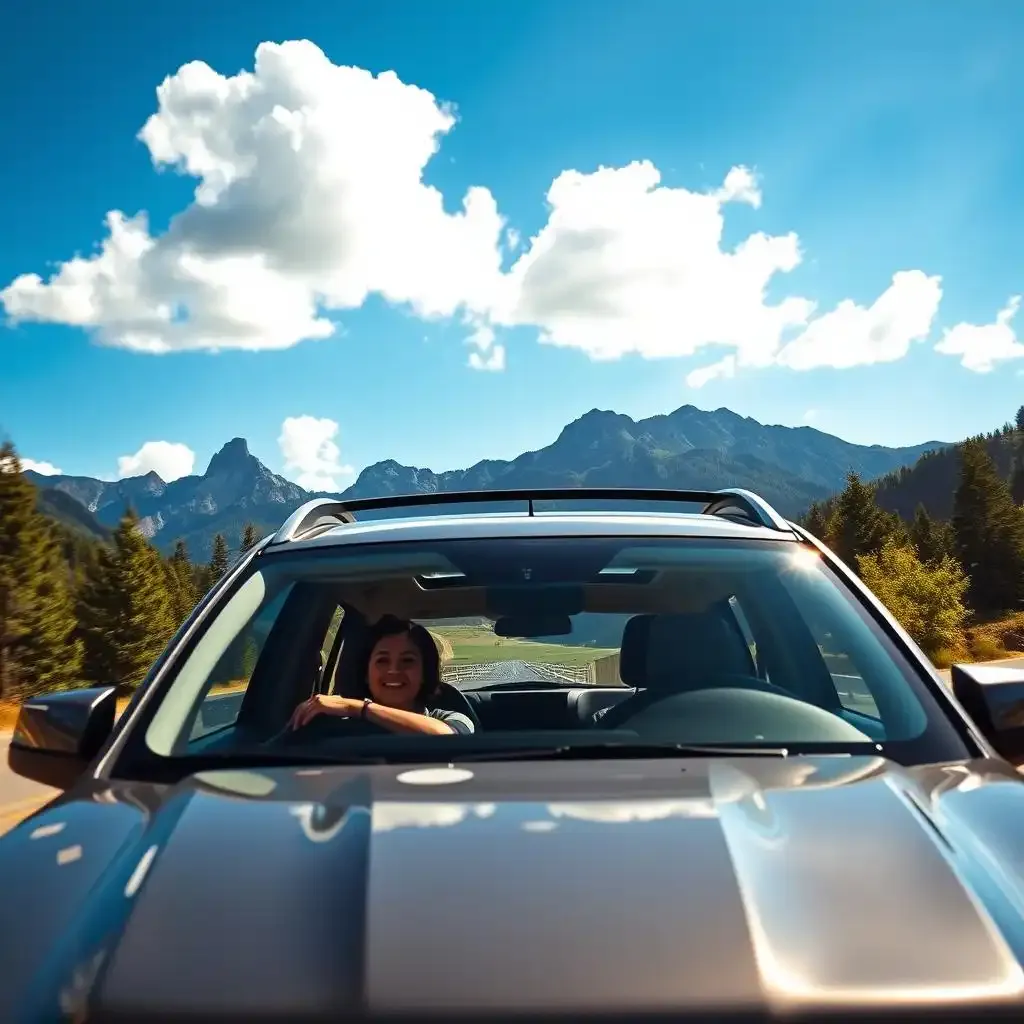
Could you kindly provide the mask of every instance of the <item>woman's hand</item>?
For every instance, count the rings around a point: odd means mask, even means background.
[[[355,699],[332,695],[317,694],[297,706],[289,722],[289,727],[293,730],[300,728],[306,724],[319,714],[325,714],[344,718],[357,716],[361,713],[363,702]]]

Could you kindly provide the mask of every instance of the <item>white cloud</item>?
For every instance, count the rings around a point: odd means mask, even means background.
[[[496,335],[493,327],[485,323],[479,323],[467,342],[477,350],[471,352],[468,359],[469,367],[476,370],[489,371],[503,371],[506,364],[505,346],[496,343]]]
[[[174,218],[164,236],[152,237],[145,214],[108,213],[108,235],[96,255],[68,260],[46,283],[35,273],[18,276],[0,296],[11,319],[58,322],[95,329],[101,343],[157,354],[184,349],[277,349],[333,334],[334,324],[320,311],[358,308],[372,292],[394,303],[408,303],[420,317],[451,316],[464,307],[487,308],[500,273],[502,222],[489,190],[471,187],[458,213],[445,213],[441,193],[422,182],[423,169],[455,122],[454,112],[425,90],[401,82],[396,75],[336,66],[310,41],[259,45],[253,71],[225,77],[200,61],[186,64],[157,88],[158,109],[139,132],[157,167],[170,167],[199,179],[194,202]]]
[[[849,300],[844,300],[833,310],[813,320],[800,335],[783,346],[777,357],[777,363],[793,369],[806,370],[825,366],[840,369],[869,364],[893,362],[906,356],[911,345],[927,337],[938,309],[942,294],[940,277],[926,275],[917,269],[895,273],[889,288],[869,307],[860,306]]]
[[[661,186],[659,171],[648,160],[586,174],[573,170],[558,175],[548,192],[549,212],[547,223],[511,267],[493,317],[496,323],[538,326],[543,340],[554,345],[581,349],[594,359],[616,359],[631,351],[648,358],[691,355],[703,346],[714,344],[732,347],[759,361],[772,358],[784,329],[804,324],[812,308],[808,299],[788,298],[771,305],[764,296],[772,276],[792,270],[801,261],[797,236],[751,235],[730,252],[721,248],[724,203],[741,202],[757,207],[761,197],[752,171],[733,167],[721,188],[705,193]]]
[[[800,371],[828,367],[839,369],[896,361],[906,356],[912,344],[924,340],[930,332],[942,297],[941,278],[913,270],[894,273],[891,284],[870,307],[861,306],[848,299],[841,302],[832,310],[808,321],[795,337],[771,349],[738,347],[737,355],[729,355],[713,364],[691,371],[685,380],[690,387],[698,388],[715,379],[734,377],[739,366],[762,367],[773,364]]]
[[[195,461],[195,453],[184,444],[164,441],[146,441],[135,454],[118,457],[118,479],[141,476],[151,472],[157,473],[166,483],[192,474]]]
[[[225,76],[200,61],[184,65],[157,88],[157,108],[139,133],[158,169],[171,168],[198,180],[193,202],[173,218],[165,234],[152,236],[145,213],[109,212],[106,237],[95,254],[64,262],[48,280],[24,273],[0,293],[9,318],[66,323],[91,330],[101,343],[154,354],[180,350],[279,349],[336,333],[332,315],[359,307],[374,294],[423,318],[459,318],[467,327],[471,369],[501,371],[507,363],[501,328],[534,327],[543,343],[577,349],[593,359],[688,357],[707,347],[722,349],[717,362],[691,371],[686,381],[695,388],[748,367],[846,367],[901,358],[929,330],[941,295],[940,280],[915,269],[895,274],[890,287],[868,307],[846,300],[817,319],[815,302],[779,287],[803,259],[797,234],[752,233],[730,249],[722,246],[725,208],[735,203],[761,208],[761,182],[747,166],[731,167],[721,184],[704,191],[662,185],[660,171],[649,161],[558,174],[547,191],[547,221],[530,239],[504,221],[488,188],[471,187],[457,212],[447,214],[441,193],[423,181],[424,170],[457,120],[453,109],[427,91],[385,73],[335,65],[310,41],[259,44],[253,70]],[[507,273],[502,270],[505,254],[515,257]]]
[[[686,380],[687,385],[692,388],[699,388],[716,379],[728,379],[734,377],[737,369],[737,356],[729,355],[713,364],[693,370],[687,375]]]
[[[994,323],[979,326],[967,323],[960,323],[944,331],[942,338],[935,347],[937,352],[961,357],[961,366],[978,373],[988,373],[1000,362],[1024,358],[1024,344],[1018,341],[1012,322],[1021,305],[1021,296],[1012,296],[1005,307],[998,312]]]
[[[811,408],[806,410],[803,416],[803,421],[806,423],[811,424],[818,421],[820,417],[820,413],[818,409]]]
[[[63,471],[51,463],[46,461],[38,461],[27,458],[21,457],[19,459],[23,471],[33,471],[38,474],[46,476],[55,475],[62,475]]]
[[[338,424],[330,419],[303,415],[284,419],[278,441],[284,461],[286,474],[296,474],[295,482],[306,489],[314,491],[336,491],[341,488],[343,479],[354,474],[353,466],[340,463],[340,451],[335,439],[338,432]]]

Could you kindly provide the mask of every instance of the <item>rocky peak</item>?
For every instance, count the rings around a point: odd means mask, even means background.
[[[632,431],[636,425],[632,419],[626,415],[607,410],[601,410],[594,408],[563,428],[554,446],[563,446],[568,445],[575,449],[594,448],[613,439],[620,442],[631,438]]]
[[[211,459],[205,475],[207,476],[231,474],[246,470],[257,460],[250,454],[246,439],[240,437],[236,437],[226,443]]]

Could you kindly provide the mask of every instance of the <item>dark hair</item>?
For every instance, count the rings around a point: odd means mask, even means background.
[[[369,696],[368,684],[370,660],[379,641],[386,637],[407,634],[421,656],[423,684],[416,698],[423,704],[435,695],[440,685],[440,654],[431,633],[421,625],[386,614],[369,628],[364,637],[356,684],[362,696]]]

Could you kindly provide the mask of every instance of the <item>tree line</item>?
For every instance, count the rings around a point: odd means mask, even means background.
[[[200,598],[228,569],[232,553],[226,536],[216,535],[209,563],[194,564],[182,539],[166,558],[145,538],[134,510],[127,509],[108,544],[84,536],[38,511],[38,489],[25,477],[14,445],[0,444],[0,699],[16,700],[35,693],[109,683],[127,690],[137,685]],[[973,626],[1021,611],[1024,600],[1024,406],[1015,421],[994,434],[977,436],[917,463],[927,472],[956,458],[955,486],[949,518],[932,515],[921,502],[907,519],[879,505],[878,489],[894,485],[895,476],[871,483],[850,472],[843,492],[810,507],[801,522],[858,574],[928,654],[940,665],[961,657],[991,657],[999,651],[980,648]],[[238,538],[237,553],[248,551],[261,537],[251,522]]]
[[[209,563],[193,564],[184,541],[178,540],[170,557],[163,556],[141,531],[135,510],[127,508],[109,544],[87,538],[38,511],[38,489],[25,477],[14,445],[7,441],[0,446],[0,700],[18,700],[37,693],[111,683],[126,691],[139,684],[151,665],[203,595],[229,569],[232,553],[226,536],[216,535]],[[249,522],[238,539],[237,554],[250,550],[261,538],[257,528]]]
[[[955,446],[955,452],[923,457],[919,466],[927,460],[956,458],[957,470],[949,519],[932,516],[920,502],[909,522],[880,506],[877,493],[887,480],[871,484],[850,473],[844,490],[830,500],[812,505],[801,523],[824,542],[859,575],[927,653],[939,664],[968,656],[987,657],[1000,652],[972,647],[969,627],[1018,613],[1024,604],[1024,406],[1013,423],[993,434],[974,437]],[[993,454],[993,443],[1008,454],[1006,472],[1002,471]]]

